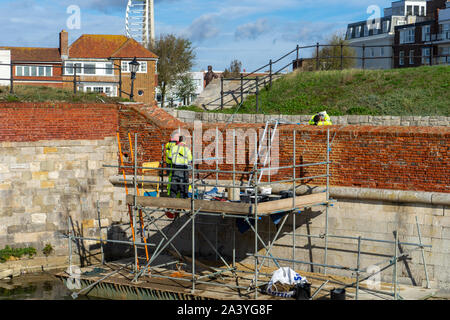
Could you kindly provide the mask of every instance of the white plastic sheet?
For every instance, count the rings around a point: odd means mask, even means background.
[[[289,298],[293,297],[295,291],[283,292],[277,291],[276,285],[273,284],[280,283],[286,285],[294,285],[298,284],[307,283],[307,279],[301,276],[295,271],[288,267],[282,267],[274,272],[270,281],[267,287],[267,293],[276,296],[282,297]]]

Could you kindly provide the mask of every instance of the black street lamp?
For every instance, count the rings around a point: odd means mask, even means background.
[[[130,67],[131,75],[131,89],[130,100],[133,101],[134,93],[134,81],[136,77],[136,74],[138,70],[140,65],[137,61],[136,57],[134,57],[134,59],[129,63]]]

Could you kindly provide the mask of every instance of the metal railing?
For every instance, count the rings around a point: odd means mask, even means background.
[[[220,96],[202,105],[204,109],[210,109],[223,110],[226,105],[242,106],[247,95],[255,95],[255,111],[259,114],[259,97],[262,90],[270,90],[275,79],[282,75],[284,71],[290,72],[299,69],[306,71],[341,70],[355,67],[361,69],[379,69],[409,67],[414,67],[425,65],[448,64],[450,60],[450,55],[440,54],[437,48],[437,44],[432,42],[416,44],[382,45],[350,45],[345,43],[334,45],[317,43],[309,46],[299,46],[275,60],[270,59],[268,63],[251,72],[236,78],[220,78]],[[224,91],[225,83],[230,81],[239,82],[235,89]],[[429,47],[430,56],[417,55],[417,51]],[[344,51],[348,48],[352,49],[356,52],[350,55]],[[382,60],[384,67],[374,62]],[[411,56],[409,51],[415,49],[415,55]],[[328,48],[329,54],[323,51]],[[300,57],[303,55],[311,55],[308,57]],[[447,37],[450,37],[450,32],[447,32]],[[399,54],[403,51],[404,55]]]

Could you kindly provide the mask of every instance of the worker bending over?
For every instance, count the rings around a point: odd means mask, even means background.
[[[331,119],[329,115],[328,115],[326,111],[323,111],[313,116],[309,122],[310,125],[315,125],[319,126],[328,125],[332,125]]]
[[[180,198],[188,198],[189,182],[189,164],[191,164],[193,159],[192,154],[190,150],[184,142],[184,137],[180,136],[178,141],[176,145],[171,148],[170,154],[170,158],[172,165],[173,170],[172,173],[172,183],[184,183],[184,185],[179,184],[175,184],[171,186],[171,191],[169,196],[175,199],[180,191]]]
[[[172,134],[170,141],[165,145],[164,150],[164,158],[166,165],[167,168],[172,168],[172,160],[171,151],[172,147],[176,146],[179,140],[179,133],[174,133],[176,134]],[[171,186],[170,182],[172,181],[172,171],[169,171],[168,174],[169,178],[168,179],[169,183],[167,186],[167,192],[168,196],[170,196],[171,190]]]

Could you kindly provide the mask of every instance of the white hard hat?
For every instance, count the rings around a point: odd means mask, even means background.
[[[323,112],[318,113],[323,116],[327,115],[327,112],[325,111],[321,111]]]

